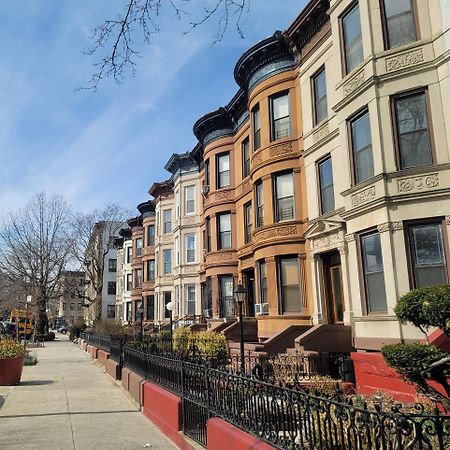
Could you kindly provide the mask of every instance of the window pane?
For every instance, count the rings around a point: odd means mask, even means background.
[[[273,98],[272,109],[273,107],[273,118],[276,120],[285,117],[289,116],[289,99],[288,95],[285,95]]]
[[[294,194],[293,177],[292,173],[288,173],[290,174],[285,174],[276,176],[276,185],[277,207],[277,221],[288,220],[294,220]]]
[[[416,288],[434,285],[447,284],[447,275],[445,255],[444,251],[441,226],[438,222],[434,224],[423,224],[410,227],[411,252],[414,272],[415,284]]]
[[[187,186],[189,187],[185,187],[185,211],[187,214],[194,213],[195,211],[195,187],[193,186]]]
[[[233,276],[221,276],[220,279],[220,313],[221,317],[231,317],[234,315],[233,282]]]
[[[301,311],[301,294],[300,287],[299,266],[297,258],[281,258],[279,266],[280,270],[280,285],[281,289],[282,311],[284,313],[297,313]]]
[[[218,181],[218,189],[230,185],[230,163],[229,154],[218,155],[217,159]]]
[[[352,129],[352,140],[355,168],[355,174],[356,184],[374,176],[371,140],[371,133],[369,116],[368,112],[353,121],[351,125]]]
[[[348,73],[363,61],[363,51],[361,31],[360,18],[359,6],[358,4],[348,13],[347,13],[343,19],[343,28],[345,52],[346,64],[346,69]]]
[[[335,209],[334,192],[333,182],[332,163],[331,157],[329,158],[319,164],[319,173],[320,181],[321,197],[322,213],[326,213]]]
[[[243,172],[243,178],[246,178],[250,173],[250,152],[249,141],[247,138],[242,144],[242,153],[243,165],[243,169],[242,174]]]
[[[247,203],[244,207],[244,217],[245,237],[245,243],[249,243],[251,241],[252,231],[252,207],[251,203]]]
[[[264,223],[264,216],[263,195],[263,186],[262,182],[258,182],[256,185],[256,202],[257,206],[256,215],[256,226],[259,227],[263,225]]]
[[[154,246],[155,242],[155,229],[154,225],[150,225],[148,228],[148,236],[147,245],[150,246]]]
[[[219,230],[220,244],[220,248],[224,249],[231,248],[231,214],[221,214],[219,217]]]
[[[172,231],[171,220],[171,210],[164,210],[163,214],[164,226],[164,233],[166,234],[171,232]]]
[[[315,114],[316,124],[317,124],[324,120],[327,116],[327,100],[326,85],[325,70],[323,69],[314,79],[314,84],[315,106]]]
[[[386,20],[386,24],[388,33],[389,47],[391,48],[405,44],[416,40],[416,35],[413,12],[411,0],[384,0]]]
[[[364,271],[367,305],[369,312],[379,312],[387,310],[386,296],[383,263],[382,257],[380,236],[378,232],[373,234],[362,236],[361,241]]]
[[[147,296],[146,307],[147,305],[147,310],[146,312],[147,316],[147,320],[154,320],[154,295],[149,295],[151,296]]]
[[[289,98],[288,94],[271,98],[272,112],[272,139],[274,140],[285,137],[290,136],[289,102]]]
[[[428,130],[426,102],[424,93],[422,93],[397,99],[395,103],[396,116],[399,139],[400,153],[402,168],[431,164],[432,160],[431,148]]]

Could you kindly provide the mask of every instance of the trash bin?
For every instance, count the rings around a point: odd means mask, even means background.
[[[344,382],[348,382],[355,383],[355,376],[354,365],[353,361],[350,356],[344,356],[340,359],[339,364],[339,370],[341,378]]]

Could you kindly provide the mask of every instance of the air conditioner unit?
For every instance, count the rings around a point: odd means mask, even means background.
[[[209,192],[209,185],[204,184],[203,186],[202,184],[201,191],[202,195],[206,196]]]
[[[268,315],[269,311],[268,310],[268,303],[258,303],[256,304],[255,305],[255,315]]]

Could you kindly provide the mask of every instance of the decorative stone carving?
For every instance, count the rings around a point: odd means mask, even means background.
[[[347,234],[345,237],[346,242],[351,242],[355,240],[355,235],[354,233],[349,233],[351,234]]]
[[[337,248],[339,252],[340,255],[343,256],[346,254],[346,247],[347,246],[343,245]]]
[[[251,184],[250,180],[247,180],[243,182],[242,185],[241,190],[242,188],[242,193],[245,194],[251,191]]]
[[[393,231],[399,231],[403,230],[403,222],[401,221],[397,221],[399,222],[391,222],[391,227]]]
[[[404,192],[419,191],[433,189],[439,186],[439,177],[438,173],[428,174],[430,175],[402,178],[397,180],[397,186],[399,192]]]
[[[313,142],[316,143],[326,137],[330,132],[328,123],[327,123],[313,133]]]
[[[388,222],[381,224],[377,226],[378,232],[381,233],[385,232],[390,231],[391,227],[391,224]]]
[[[232,191],[230,190],[226,190],[228,191],[220,191],[215,193],[215,201],[227,200],[232,198]]]
[[[329,246],[336,243],[340,242],[340,237],[338,233],[333,233],[313,240],[313,246],[316,250],[317,249]]]
[[[293,152],[292,142],[288,142],[280,144],[270,147],[270,157],[273,157],[285,155]]]
[[[294,224],[294,226],[282,226],[276,227],[256,233],[255,238],[258,240],[263,240],[275,238],[280,237],[291,236],[297,234],[297,228]]]
[[[211,254],[207,256],[207,264],[216,263],[227,261],[229,261],[233,259],[233,253],[218,253],[216,254]]]
[[[343,88],[344,96],[348,96],[364,83],[365,79],[365,75],[364,70],[362,70],[355,75],[345,84]]]
[[[446,216],[445,219],[445,220],[448,226],[449,224],[450,226],[450,216]]]
[[[423,49],[421,48],[419,49],[413,50],[409,52],[394,56],[386,59],[386,68],[387,72],[398,70],[416,65],[424,62]]]
[[[196,273],[198,270],[198,266],[193,265],[191,266],[184,266],[183,268],[183,272],[191,274],[192,273]]]
[[[362,191],[355,194],[351,197],[353,207],[359,206],[368,202],[375,198],[376,194],[375,186],[370,186],[370,187]]]
[[[195,218],[193,217],[183,217],[182,220],[182,224],[185,225],[194,225],[195,223]]]
[[[262,152],[261,150],[253,156],[252,160],[254,164],[260,164],[262,161]]]

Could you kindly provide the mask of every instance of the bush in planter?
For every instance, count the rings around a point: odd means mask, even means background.
[[[396,344],[383,347],[382,354],[388,365],[396,370],[409,382],[414,384],[418,389],[432,400],[441,403],[448,411],[450,407],[450,386],[447,379],[450,374],[450,358],[448,353],[443,352],[434,346],[417,343],[413,344]],[[439,327],[448,337],[450,330],[450,285],[427,287],[410,291],[399,299],[395,309],[396,316],[403,322],[410,322],[425,333],[431,327]],[[447,395],[442,394],[428,383],[429,378],[438,381],[442,386]]]
[[[438,327],[449,336],[450,330],[450,285],[444,285],[442,286],[433,286],[413,290],[403,296],[399,299],[395,308],[396,315],[402,322],[410,322],[420,329],[425,332],[431,327]]]
[[[17,385],[20,381],[26,350],[22,344],[12,339],[0,339],[0,385]]]
[[[173,347],[174,351],[178,353],[183,355],[187,355],[191,351],[194,340],[194,333],[188,328],[177,328],[173,333]]]
[[[220,365],[226,363],[228,357],[226,337],[223,334],[212,331],[201,331],[203,332],[193,333],[193,341],[198,351],[199,356],[212,362]]]

